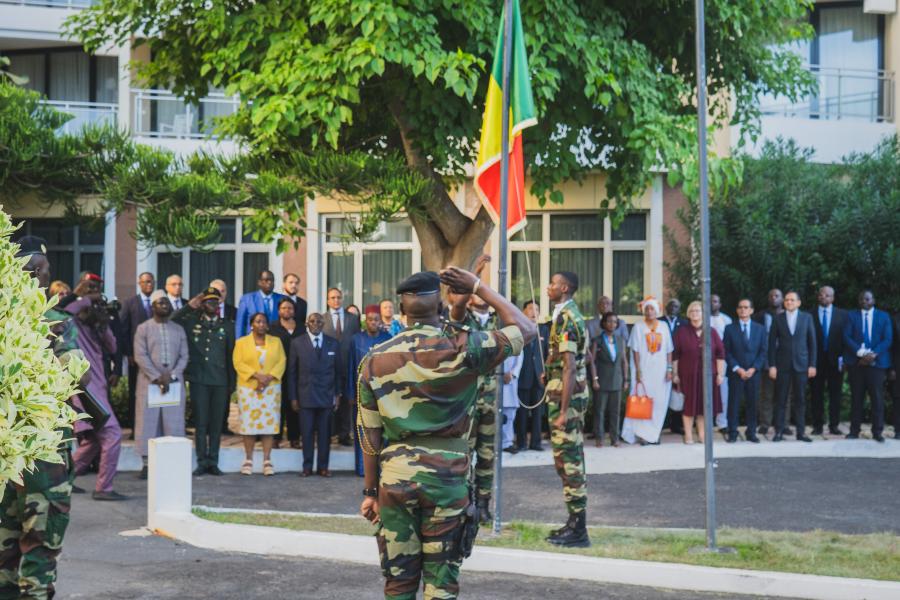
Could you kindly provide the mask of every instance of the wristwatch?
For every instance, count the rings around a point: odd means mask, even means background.
[[[374,498],[377,498],[378,494],[378,492],[377,488],[364,488],[362,491],[363,496]]]

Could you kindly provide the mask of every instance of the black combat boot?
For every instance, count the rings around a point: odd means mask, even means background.
[[[479,514],[479,522],[482,524],[487,524],[493,522],[493,517],[490,511],[490,497],[479,497],[477,500],[477,506]]]
[[[572,529],[576,522],[576,515],[570,514],[566,523],[564,526],[555,530],[551,531],[547,538],[544,540],[552,543],[556,543],[554,540]]]
[[[563,532],[549,541],[554,544],[563,547],[577,547],[579,548],[590,547],[590,541],[586,527],[586,514],[584,510],[575,515],[574,523],[569,530]]]

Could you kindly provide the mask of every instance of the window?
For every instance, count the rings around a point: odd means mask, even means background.
[[[621,315],[638,315],[637,302],[644,297],[649,269],[645,268],[648,242],[648,214],[641,212],[628,214],[618,228],[613,229],[609,220],[600,220],[596,213],[532,214],[525,229],[512,238],[510,245],[511,298],[519,306],[533,297],[540,304],[542,315],[552,311],[544,291],[552,273],[565,270],[574,272],[579,277],[579,289],[574,298],[585,317],[593,316],[599,296],[606,295],[613,298],[615,309]]]
[[[26,87],[46,95],[48,99],[53,101],[117,103],[119,74],[117,57],[99,56],[88,55],[79,48],[57,48],[53,49],[7,51],[10,61],[9,72],[28,77]]]
[[[51,269],[51,279],[63,281],[74,287],[82,272],[89,271],[103,276],[104,266],[104,228],[102,219],[86,223],[73,225],[69,219],[51,219],[25,219],[23,225],[13,236],[14,241],[25,235],[33,235],[43,238],[47,244],[47,254]]]
[[[184,281],[184,295],[189,298],[199,293],[214,279],[222,279],[228,286],[228,302],[236,305],[242,295],[257,289],[256,280],[261,269],[269,269],[276,273],[276,290],[279,285],[280,270],[273,244],[258,243],[243,231],[243,218],[222,219],[218,221],[220,240],[209,253],[186,249],[157,248],[155,256],[158,287],[163,288],[167,276],[174,274],[181,275]]]
[[[337,287],[343,291],[345,307],[353,303],[361,308],[378,302],[384,298],[392,298],[398,283],[413,273],[420,270],[421,254],[413,228],[408,220],[382,223],[380,228],[365,242],[352,241],[349,235],[350,227],[344,216],[324,216],[322,227],[324,234],[323,249],[325,257],[324,265],[325,271],[324,276],[325,288]]]

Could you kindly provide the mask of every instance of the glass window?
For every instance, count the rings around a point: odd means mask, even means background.
[[[51,279],[64,281],[73,287],[77,277],[76,276],[74,261],[74,251],[48,250],[47,257],[50,264]]]
[[[269,269],[269,252],[243,252],[243,280],[242,293],[247,293],[252,292],[258,289],[257,283],[260,272],[264,269]]]
[[[403,221],[382,223],[382,227],[374,233],[370,241],[375,242],[411,242],[412,238],[412,227],[408,220]]]
[[[874,75],[881,65],[881,54],[878,22],[878,15],[864,13],[861,6],[835,6],[817,8],[819,22],[817,39],[819,58],[818,63],[823,68],[819,76],[819,96],[813,101],[818,103],[818,112],[825,118],[838,118],[846,116],[873,117],[878,114],[879,96],[879,80]]]
[[[118,82],[119,78],[118,63],[118,57],[97,56],[94,58],[96,66],[95,87],[94,93],[96,102],[103,103],[118,104]]]
[[[55,100],[62,100],[86,102],[90,102],[90,57],[85,53],[77,51],[75,52],[56,52],[50,53],[50,59],[49,98]]]
[[[603,221],[595,214],[567,214],[565,215],[550,215],[550,241],[603,241]]]
[[[341,290],[347,302],[354,297],[353,291],[354,291],[353,281],[354,277],[354,256],[352,252],[329,252],[327,256],[327,279],[326,284],[327,288],[335,287]]]
[[[71,245],[75,243],[75,225],[66,225],[59,219],[36,219],[30,222],[30,234],[44,239],[48,245]]]
[[[82,252],[80,255],[79,276],[83,273],[87,271],[97,274],[101,274],[103,271],[103,253],[86,253]]]
[[[156,278],[157,284],[161,289],[164,288],[166,280],[170,275],[177,275],[182,276],[182,253],[178,252],[159,252],[157,255],[157,274]]]
[[[352,231],[346,219],[342,217],[326,218],[326,242],[340,242],[349,241],[348,237]]]
[[[613,251],[613,292],[614,306],[620,315],[638,315],[640,312],[637,305],[644,298],[644,252],[639,250],[635,251]]]
[[[235,276],[235,252],[231,250],[216,250],[206,253],[194,251],[190,252],[190,288],[187,292],[188,297],[192,297],[205,289],[213,279],[221,279],[226,282],[228,290],[226,301],[235,305],[235,292],[233,283]]]
[[[543,220],[541,215],[538,215],[527,218],[526,226],[515,234],[511,239],[513,241],[529,241],[536,242],[542,240],[543,224]]]
[[[612,230],[612,239],[615,241],[646,241],[646,214],[642,213],[627,214],[618,228]]]
[[[525,302],[532,299],[540,303],[542,288],[542,282],[540,278],[540,251],[512,251],[511,256],[511,272],[510,287],[511,301],[521,309]]]
[[[369,304],[377,303],[384,298],[393,298],[398,283],[411,274],[412,250],[363,250],[363,287],[362,308]]]
[[[46,56],[43,54],[16,54],[9,57],[10,61],[9,72],[19,76],[27,77],[28,81],[25,87],[46,95]]]
[[[579,287],[575,295],[575,300],[583,314],[592,314],[597,300],[601,294],[603,287],[603,249],[550,249],[550,274],[560,271],[569,271],[575,273],[579,279]],[[550,306],[551,311],[554,306]]]
[[[236,227],[237,229],[236,219],[219,219],[217,221],[219,238],[219,243],[224,244],[231,244],[235,243],[236,237]]]
[[[103,220],[98,219],[89,223],[79,226],[79,244],[84,245],[103,245],[105,241],[105,237],[104,224]]]

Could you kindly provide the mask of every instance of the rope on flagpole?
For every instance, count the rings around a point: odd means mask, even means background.
[[[532,273],[529,254],[531,250],[525,250],[525,260],[532,306],[537,306],[534,290],[535,288]],[[529,406],[522,402],[520,397],[518,400],[520,407],[530,410],[540,407],[544,401],[544,394],[536,404]],[[539,356],[542,367],[544,366],[543,345],[540,334],[537,337]],[[521,228],[523,241],[527,242],[526,227]]]

